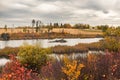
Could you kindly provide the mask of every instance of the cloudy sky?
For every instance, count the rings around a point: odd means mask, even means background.
[[[44,23],[47,24],[51,22],[66,23],[74,24],[77,23],[85,23],[93,25],[105,24],[114,25],[120,25],[120,0],[0,0],[0,26],[4,26],[6,23],[9,27],[10,26],[13,24],[16,26],[31,25],[31,20],[33,19],[40,20]]]

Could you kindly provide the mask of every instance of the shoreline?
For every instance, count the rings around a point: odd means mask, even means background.
[[[4,41],[17,40],[31,40],[44,39],[51,39],[49,40],[56,39],[64,39],[60,37],[55,37],[57,38],[26,38],[16,39],[12,39],[6,40],[0,39],[0,41]],[[66,38],[68,37],[64,38],[65,39],[74,39],[78,38],[82,39],[89,38],[87,39],[92,38],[105,38],[103,37],[81,37],[83,38],[79,37],[75,37],[77,38],[73,37],[75,38],[71,37]]]
[[[88,53],[90,51],[104,51],[104,49],[101,44],[101,40],[100,42],[88,43],[80,43],[74,46],[61,46],[57,45],[59,46],[50,47],[51,52],[57,54],[68,54],[77,53],[75,54],[79,53],[84,54],[84,53]],[[17,55],[17,54],[19,51],[20,47],[6,47],[2,49],[0,49],[0,57],[4,57],[2,56],[8,57],[9,54],[12,54]]]
[[[84,38],[82,39],[87,38],[104,38],[104,36],[102,35],[82,35],[78,34],[80,35],[67,34],[63,34],[57,33],[49,34],[49,35],[45,33],[46,34],[38,34],[40,35],[36,34],[32,35],[34,34],[27,34],[21,33],[23,34],[14,33],[16,34],[10,34],[9,38],[10,37],[8,40],[3,40],[5,39],[0,38],[0,41],[4,41],[15,40],[26,40],[39,39],[54,39],[58,38],[69,39],[74,38],[72,39],[77,38]]]

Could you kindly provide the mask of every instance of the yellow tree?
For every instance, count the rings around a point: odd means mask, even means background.
[[[64,66],[62,68],[62,72],[65,73],[68,79],[69,80],[78,80],[79,75],[80,77],[81,71],[80,73],[81,69],[85,66],[83,64],[79,64],[76,60],[71,60],[66,57],[65,56],[63,60],[64,62]]]

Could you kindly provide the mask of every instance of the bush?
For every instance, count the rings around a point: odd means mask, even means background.
[[[27,46],[22,46],[20,49],[19,53],[18,54],[19,60],[20,60],[22,64],[28,64],[27,67],[27,68],[31,69],[35,71],[39,71],[42,66],[46,64],[47,60],[48,59],[46,54],[47,54],[51,53],[50,49],[44,49],[39,46],[35,45],[37,46],[25,45]]]
[[[8,62],[3,69],[1,75],[0,80],[40,80],[38,76],[37,77],[37,73],[33,73],[32,70],[29,70],[23,66],[22,67],[21,63],[13,56],[10,57],[11,61],[12,62]]]
[[[63,77],[65,80],[66,77],[62,71],[62,67],[63,63],[62,61],[59,61],[55,59],[56,60],[49,60],[51,61],[47,62],[47,65],[42,67],[41,69],[41,73],[40,74],[42,79],[44,80],[48,79],[49,80],[61,80]]]
[[[79,63],[75,60],[72,61],[66,57],[62,60],[64,61],[64,66],[62,68],[63,73],[66,75],[68,80],[78,80],[78,78],[81,74],[81,69],[86,66],[82,65],[84,64],[77,64]]]
[[[118,39],[111,37],[106,37],[103,43],[104,48],[110,50],[108,51],[119,52],[120,50],[120,43],[119,39]]]
[[[2,33],[1,36],[2,39],[5,40],[9,40],[10,36],[9,33]]]

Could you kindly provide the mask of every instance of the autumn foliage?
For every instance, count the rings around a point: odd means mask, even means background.
[[[81,72],[80,72],[83,67],[86,67],[82,64],[77,64],[79,63],[75,60],[72,61],[70,60],[66,57],[64,59],[64,66],[62,68],[63,73],[65,73],[65,75],[66,75],[68,80],[78,80],[78,78],[81,74]]]
[[[3,69],[2,73],[1,74],[0,80],[40,80],[38,76],[37,77],[37,73],[33,73],[32,70],[29,70],[23,66],[21,64],[14,56],[10,56],[10,59],[11,61],[7,63]]]
[[[46,65],[47,61],[48,57],[47,59],[47,54],[48,54],[52,53],[50,51],[50,49],[44,49],[42,48],[38,45],[33,46],[31,45],[27,45],[20,47],[20,50],[17,56],[18,56],[21,63],[21,64],[25,65],[23,64],[28,64],[26,67],[35,71],[35,72],[39,72],[40,68],[44,65]]]

